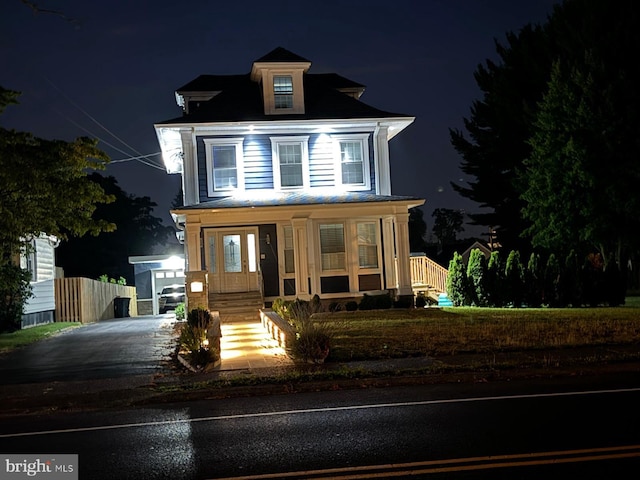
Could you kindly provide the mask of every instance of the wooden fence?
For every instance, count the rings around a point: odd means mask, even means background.
[[[98,281],[86,278],[57,278],[55,282],[55,321],[60,322],[64,321],[86,323],[90,323],[113,318],[117,316],[114,307],[117,298],[130,298],[128,316],[137,316],[136,287],[126,286]]]
[[[446,292],[446,281],[449,271],[423,254],[412,254],[410,260],[412,285],[414,290],[418,290],[422,289],[429,290],[434,290],[440,293]]]

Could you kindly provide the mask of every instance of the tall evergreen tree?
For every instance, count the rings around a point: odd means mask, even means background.
[[[449,271],[446,282],[446,292],[449,299],[450,299],[454,306],[468,305],[468,284],[465,266],[462,257],[458,252],[455,252],[449,264]]]
[[[469,298],[472,305],[479,306],[487,306],[486,280],[487,268],[486,258],[480,249],[473,249],[470,253],[467,268],[467,276],[469,288]]]

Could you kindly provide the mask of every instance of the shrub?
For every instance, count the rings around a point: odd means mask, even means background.
[[[6,263],[0,266],[0,331],[12,331],[20,329],[25,302],[32,296],[32,288],[30,284],[31,274],[18,266],[10,263]]]
[[[358,308],[358,304],[357,302],[352,300],[353,301],[350,301],[346,302],[345,306],[345,310],[348,311],[356,311]]]
[[[175,312],[176,320],[179,321],[183,321],[185,318],[185,305],[184,303],[180,303],[176,305]]]
[[[454,306],[468,305],[467,290],[467,280],[465,268],[462,257],[458,252],[454,252],[454,255],[449,264],[449,272],[446,283],[446,288],[448,297]]]
[[[525,302],[528,307],[540,307],[542,303],[543,287],[543,277],[539,254],[533,252],[530,256],[525,273]]]
[[[339,302],[334,302],[336,301],[329,303],[329,307],[328,307],[330,312],[337,312],[341,311],[342,306],[341,305]]]
[[[205,330],[209,327],[211,320],[211,316],[210,311],[202,307],[197,307],[189,311],[187,315],[187,322],[188,326],[193,327],[201,328]]]
[[[374,295],[370,295],[364,294],[358,306],[359,310],[367,310],[388,309],[393,306],[393,300],[389,293]]]
[[[514,250],[509,253],[505,268],[505,284],[507,295],[507,303],[512,305],[514,307],[520,307],[522,304],[524,296],[524,270],[520,258],[520,253]]]
[[[504,278],[500,255],[498,251],[493,251],[489,259],[485,283],[487,295],[487,301],[489,306],[500,307],[504,304],[503,290]]]
[[[293,358],[300,361],[316,363],[323,363],[329,352],[332,343],[333,333],[326,323],[307,320],[299,326],[295,337],[290,348],[290,353]]]
[[[485,286],[487,272],[486,259],[484,255],[480,249],[473,249],[470,253],[467,269],[467,276],[469,288],[469,300],[472,305],[479,306],[487,306],[486,284]]]
[[[180,351],[187,353],[190,363],[195,366],[203,366],[209,363],[217,361],[219,358],[220,351],[218,342],[219,338],[219,324],[214,323],[214,319],[209,310],[199,307],[189,311],[187,315],[187,321],[181,331],[179,341]],[[215,330],[215,332],[208,331]]]

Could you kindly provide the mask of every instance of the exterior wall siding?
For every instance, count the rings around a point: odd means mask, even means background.
[[[309,167],[310,185],[312,188],[317,187],[330,187],[335,186],[336,181],[335,163],[333,141],[326,135],[312,135],[309,139]]]
[[[274,188],[271,146],[270,140],[268,136],[250,135],[245,138],[244,145],[244,162],[245,184],[245,190],[254,190],[267,189],[271,190]]]

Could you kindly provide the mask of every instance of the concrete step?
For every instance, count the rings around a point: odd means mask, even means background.
[[[209,294],[209,310],[218,311],[222,322],[229,323],[244,321],[259,321],[259,309],[264,308],[264,302],[260,292],[240,292],[242,293]]]

